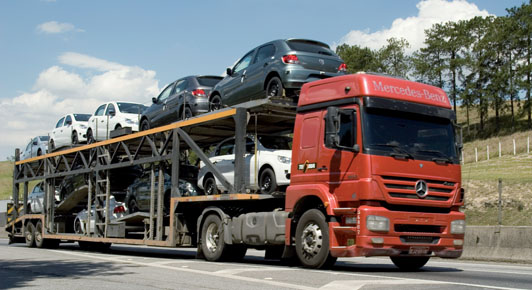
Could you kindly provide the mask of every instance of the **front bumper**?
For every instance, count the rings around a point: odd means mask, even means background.
[[[465,215],[460,212],[452,212],[444,214],[435,213],[391,211],[381,207],[361,206],[357,212],[357,226],[348,230],[337,222],[330,222],[331,250],[331,255],[338,257],[363,256],[435,256],[445,258],[457,258],[461,256],[463,249],[464,234],[450,234],[450,225],[453,220],[465,220]],[[389,232],[372,232],[366,228],[366,219],[369,214],[389,218]],[[343,229],[339,232],[338,228]]]

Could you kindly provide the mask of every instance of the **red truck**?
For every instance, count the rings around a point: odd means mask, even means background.
[[[50,247],[66,241],[77,241],[84,248],[107,248],[113,243],[173,247],[198,247],[198,255],[211,261],[243,259],[248,248],[266,249],[266,258],[297,258],[305,267],[318,268],[332,265],[338,257],[371,256],[390,256],[395,265],[403,269],[414,270],[424,266],[430,257],[457,258],[461,255],[465,230],[465,216],[459,210],[464,203],[460,164],[461,138],[455,115],[443,90],[432,86],[381,75],[359,73],[307,83],[303,87],[295,110],[272,99],[254,101],[150,130],[49,154],[15,163],[13,200],[22,207],[13,210],[7,227],[11,242],[25,241],[28,246]],[[285,191],[268,195],[251,192],[246,183],[246,135],[293,132],[290,184]],[[109,171],[137,165],[151,172],[151,204],[149,213],[139,212],[112,220],[105,214],[113,181]],[[206,164],[227,190],[219,195],[184,196],[177,188],[179,178],[190,166],[184,166],[183,150],[192,151]],[[234,153],[234,184],[229,183],[206,156],[204,148],[229,136],[235,136]],[[54,201],[55,186],[67,177],[82,174],[87,177],[86,190],[77,190],[58,203]],[[28,181],[45,180],[44,213],[32,214],[27,209]],[[88,209],[87,224],[94,223],[94,229],[76,233],[72,225],[79,209]],[[171,176],[170,211],[164,210],[165,190],[163,186],[163,172]],[[20,199],[20,184],[25,186]]]

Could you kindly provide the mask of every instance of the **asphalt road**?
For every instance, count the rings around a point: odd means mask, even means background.
[[[276,261],[263,260],[263,251],[250,250],[242,263],[214,263],[196,259],[194,249],[173,249],[115,245],[106,253],[80,251],[76,244],[63,244],[57,250],[27,248],[22,244],[7,245],[7,240],[0,238],[0,289],[25,288],[52,289],[90,289],[94,290],[113,289],[247,289],[330,289],[338,290],[349,289],[395,289],[532,289],[532,265],[493,263],[480,263],[449,260],[433,259],[419,272],[401,272],[386,258],[352,258],[340,259],[331,270],[310,270],[297,267],[285,266]]]

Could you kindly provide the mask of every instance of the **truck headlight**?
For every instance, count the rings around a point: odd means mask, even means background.
[[[455,220],[451,222],[451,228],[450,230],[451,234],[465,234],[465,230],[466,226],[465,220]]]
[[[290,164],[291,160],[291,158],[290,157],[278,156],[278,161],[285,164]]]
[[[370,231],[379,232],[388,232],[389,230],[389,225],[390,223],[388,218],[380,216],[370,215],[366,217],[366,226]]]

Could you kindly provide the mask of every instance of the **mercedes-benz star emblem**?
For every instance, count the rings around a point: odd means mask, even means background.
[[[423,198],[427,196],[428,192],[428,187],[427,183],[423,180],[418,180],[415,185],[416,194],[417,194],[419,198]]]

